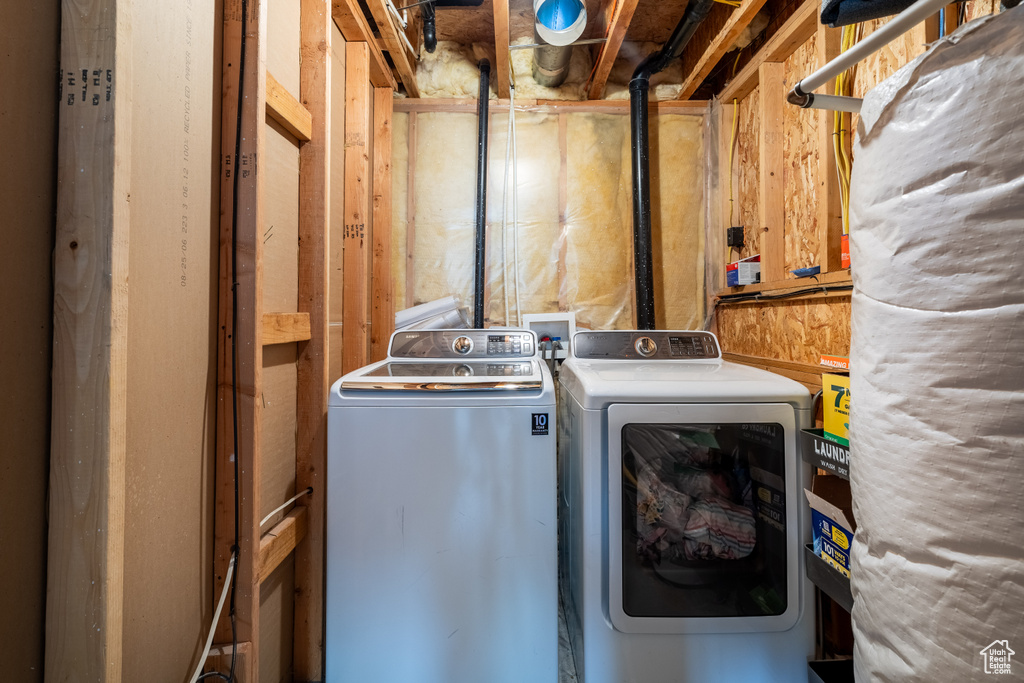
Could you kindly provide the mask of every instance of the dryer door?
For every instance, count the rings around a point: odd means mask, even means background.
[[[710,633],[783,631],[795,625],[803,607],[799,576],[799,475],[794,408],[787,404],[615,404],[608,409],[608,615],[616,630],[629,633]]]

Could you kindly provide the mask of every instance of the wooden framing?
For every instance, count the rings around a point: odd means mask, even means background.
[[[372,59],[369,68],[369,78],[374,87],[389,87],[393,90],[397,90],[398,86],[368,23],[359,6],[358,0],[332,0],[332,17],[347,42],[360,42],[367,45]]]
[[[306,535],[308,527],[308,516],[306,507],[299,506],[295,508],[261,538],[259,550],[258,573],[261,582],[267,578],[296,548]]]
[[[404,304],[407,309],[415,304],[415,293],[412,285],[415,281],[414,257],[415,249],[415,182],[417,139],[417,111],[408,111],[408,139],[407,206],[405,280],[405,291]],[[392,102],[393,111],[400,111],[399,105],[404,101]]]
[[[311,137],[312,120],[310,112],[275,79],[271,73],[267,72],[266,77],[267,87],[267,113],[299,141],[308,141]]]
[[[418,98],[419,92],[416,81],[416,57],[409,50],[400,35],[400,30],[395,24],[386,4],[386,0],[365,0],[378,28],[385,49],[391,58],[409,97]]]
[[[132,77],[130,31],[125,16],[131,9],[113,0],[96,0],[79,6],[62,3],[61,49],[62,95],[59,107],[58,187],[54,282],[53,408],[52,413],[45,661],[48,680],[121,681],[124,582],[128,273],[128,261]],[[103,74],[100,82],[78,76],[81,72]]]
[[[705,50],[696,60],[693,66],[687,72],[688,58],[688,50],[684,50],[684,79],[679,99],[688,99],[697,89],[731,47],[739,35],[750,23],[763,6],[766,0],[743,0],[742,4],[733,10],[719,30],[715,34]],[[714,30],[714,23],[708,27]],[[700,41],[692,44],[702,44]]]
[[[760,165],[760,208],[761,282],[772,282],[783,279],[785,257],[784,246],[785,210],[782,168],[783,160],[782,108],[786,106],[785,95],[784,65],[780,62],[766,62],[761,64],[759,76],[761,90],[759,99],[760,111],[759,143]]]
[[[587,87],[588,98],[592,100],[600,100],[604,95],[605,88],[612,69],[617,58],[639,0],[609,0],[604,2],[599,18],[598,32],[608,37],[598,50],[593,73]]]
[[[516,112],[541,111],[548,113],[610,113],[629,114],[630,100],[596,100],[574,101],[546,100],[524,100],[516,99]],[[403,113],[454,112],[476,113],[477,109],[476,101],[468,99],[444,98],[414,99],[407,98],[394,101],[394,111]],[[708,100],[690,100],[686,101],[673,100],[669,101],[653,101],[648,104],[651,114],[679,114],[706,115],[708,108]],[[492,100],[489,106],[489,111],[504,112],[509,110],[509,100]]]
[[[836,168],[836,157],[833,142],[834,112],[819,109],[816,113],[818,156],[817,175],[820,185],[819,200],[817,208],[817,222],[822,234],[819,246],[818,261],[823,274],[841,270],[841,243],[843,226],[842,219],[841,196]],[[831,29],[820,24],[817,29],[816,47],[818,64],[823,64],[840,54],[841,29]],[[842,114],[845,127],[850,128],[850,113]],[[834,92],[834,78],[825,86],[825,92]]]
[[[369,340],[367,327],[369,294],[367,285],[370,273],[371,206],[372,108],[373,94],[368,76],[369,62],[369,49],[365,43],[347,43],[346,48],[346,99],[345,162],[344,293],[342,371],[346,373],[368,364]]]
[[[311,336],[310,327],[310,317],[308,313],[264,313],[262,319],[261,341],[263,346],[309,340]]]
[[[495,81],[497,85],[497,93],[499,98],[508,98],[510,94],[510,54],[509,49],[510,41],[509,18],[509,0],[493,0],[493,19],[496,55],[495,74]]]
[[[394,318],[395,310],[391,261],[392,214],[391,201],[391,174],[393,95],[390,89],[374,88],[372,228],[372,303],[370,333],[370,361],[383,360],[386,356],[390,336],[394,329]]]

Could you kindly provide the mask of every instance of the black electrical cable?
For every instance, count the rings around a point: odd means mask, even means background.
[[[719,303],[733,303],[749,301],[767,301],[792,298],[817,293],[826,293],[844,291],[849,291],[853,289],[853,285],[820,285],[822,286],[808,287],[793,291],[775,294],[750,293],[750,294],[739,293],[731,295],[723,295],[718,298]]]

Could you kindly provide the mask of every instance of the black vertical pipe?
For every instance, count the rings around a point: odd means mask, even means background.
[[[648,116],[648,93],[650,76],[659,72],[679,57],[699,25],[709,13],[715,0],[691,0],[669,39],[658,53],[653,54],[638,66],[629,82],[630,98],[634,243],[634,266],[637,326],[641,330],[650,330],[655,328],[650,192]]]
[[[631,151],[633,188],[634,266],[637,328],[641,330],[655,330],[655,317],[649,171],[648,87],[649,78],[633,78],[629,83],[630,97],[630,113],[633,137]]]
[[[480,87],[478,105],[478,178],[476,200],[475,268],[474,285],[474,328],[481,329],[484,325],[484,267],[485,263],[486,187],[488,120],[489,88],[489,77],[490,67],[488,59],[481,59],[478,65],[480,70]]]

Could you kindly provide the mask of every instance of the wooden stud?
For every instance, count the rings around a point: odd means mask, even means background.
[[[416,81],[416,57],[410,51],[400,35],[400,30],[395,24],[385,0],[365,0],[376,24],[383,44],[383,49],[387,51],[399,75],[409,97],[416,98],[420,96]]]
[[[558,133],[560,160],[559,179],[559,249],[557,273],[558,283],[558,307],[560,312],[568,311],[567,255],[568,241],[568,181],[567,116],[564,112],[558,115]]]
[[[410,111],[408,115],[408,153],[407,196],[406,259],[406,268],[404,304],[407,309],[414,305],[415,288],[414,284],[415,266],[414,254],[415,250],[415,188],[417,111]],[[393,103],[393,107],[397,109],[397,103]]]
[[[258,669],[258,663],[252,659],[253,648],[251,642],[238,642],[235,666],[235,676],[237,681],[244,681],[251,680],[250,676],[252,669]],[[232,646],[230,642],[228,644],[212,648],[207,661],[207,669],[226,673],[230,671],[232,662]]]
[[[759,67],[763,62],[783,62],[814,34],[817,24],[818,13],[821,5],[817,0],[805,0],[794,13],[765,44],[748,64],[732,79],[719,96],[722,102],[731,102],[734,98],[741,101],[758,85]]]
[[[307,508],[300,505],[295,508],[265,534],[261,538],[259,549],[258,574],[261,583],[266,580],[277,567],[296,549],[306,536],[308,528],[308,515]],[[304,675],[301,679],[308,680]]]
[[[493,19],[496,55],[495,74],[495,81],[497,85],[497,93],[499,98],[508,98],[510,94],[510,69],[509,48],[510,42],[509,19],[509,0],[493,0]]]
[[[323,681],[324,562],[327,439],[326,432],[330,350],[329,345],[330,176],[331,122],[331,17],[323,0],[300,0],[300,99],[312,116],[310,141],[301,146],[299,154],[299,265],[298,306],[310,319],[310,340],[299,345],[297,359],[296,490],[312,487],[313,493],[299,500],[308,517],[307,540],[296,548],[293,665],[295,681]]]
[[[840,188],[836,168],[836,158],[833,142],[834,112],[819,109],[817,113],[817,142],[819,151],[817,169],[818,197],[817,216],[820,231],[818,261],[823,273],[841,270],[841,242],[843,229]],[[824,64],[840,54],[842,29],[820,25],[817,30],[817,64]],[[822,91],[831,94],[834,90],[834,79],[829,81]],[[842,114],[844,125],[848,130],[850,125],[850,114]]]
[[[735,198],[730,196],[730,189],[734,195],[738,193],[738,171],[739,165],[736,161],[734,148],[730,149],[730,143],[737,144],[732,138],[732,132],[734,124],[734,107],[731,100],[721,102],[719,122],[720,150],[718,157],[719,167],[719,176],[720,214],[722,218],[721,230],[732,227],[735,210]],[[723,243],[726,252],[720,256],[722,264],[734,261],[732,249]],[[726,287],[726,272],[723,265],[716,287],[721,289]],[[734,154],[730,165],[730,153]]]
[[[218,383],[215,545],[215,596],[221,592],[234,540],[234,499],[235,465],[237,461],[239,499],[239,559],[236,566],[237,579],[235,596],[237,641],[250,643],[250,661],[258,661],[259,608],[260,596],[256,562],[259,546],[258,512],[260,508],[260,440],[262,428],[262,297],[261,228],[263,220],[262,177],[258,160],[263,158],[265,132],[266,42],[267,4],[262,0],[249,0],[245,35],[246,47],[240,156],[235,160],[235,134],[238,111],[239,52],[242,39],[242,0],[227,0],[224,4],[221,208],[219,336],[218,341]],[[232,418],[232,335],[237,351],[235,395],[237,395],[238,443],[234,444]],[[216,642],[230,644],[233,635],[227,610],[217,625]],[[237,269],[232,277],[232,233],[237,244]],[[239,681],[256,681],[259,667],[251,666],[248,678]],[[237,328],[233,326],[232,297],[237,297]],[[237,174],[239,197],[234,202],[234,185]]]
[[[603,97],[610,73],[618,56],[639,0],[606,0],[599,15],[598,34],[607,36],[607,40],[601,46],[596,57],[593,75],[588,87],[588,99],[599,100]]]
[[[54,252],[54,324],[52,413],[45,658],[47,680],[121,681],[122,663],[127,364],[128,264],[132,86],[129,8],[113,0],[96,0],[80,4],[62,3],[61,49],[62,87],[59,115],[56,244]],[[91,79],[93,72],[101,78],[99,86]]]
[[[269,345],[305,341],[311,338],[309,313],[264,313],[262,317],[262,326],[261,341],[264,346]]]
[[[267,113],[299,141],[308,141],[311,136],[311,130],[312,124],[310,112],[267,71]]]
[[[368,364],[368,299],[367,284],[370,274],[370,250],[368,242],[371,229],[371,134],[372,89],[368,78],[369,51],[365,43],[347,43],[346,48],[346,107],[345,156],[344,297],[342,371],[346,373]]]
[[[392,144],[392,111],[394,98],[391,89],[374,88],[373,163],[372,236],[373,257],[372,270],[372,306],[370,331],[371,361],[383,360],[386,356],[391,333],[394,329],[394,316],[395,312],[391,258],[392,213],[391,208],[392,187],[391,170]]]
[[[698,40],[690,43],[691,48],[684,50],[683,58],[684,70],[684,79],[679,99],[688,99],[697,89],[726,53],[764,5],[765,0],[743,0],[742,5],[730,11],[716,8],[716,12],[722,12],[727,18],[717,31],[709,20],[707,30],[715,31],[707,46],[696,60],[692,67],[687,68],[693,53],[702,42]]]
[[[389,87],[393,90],[397,90],[398,86],[357,0],[332,0],[332,16],[340,31],[347,42],[361,42],[367,45],[372,59],[369,68],[369,78],[374,87]]]
[[[761,65],[759,74],[760,90],[759,104],[760,108],[759,146],[760,162],[760,178],[761,280],[766,283],[784,279],[784,236],[785,214],[783,172],[784,157],[783,146],[784,137],[782,108],[789,105],[785,101],[784,63],[779,62],[766,62]]]

